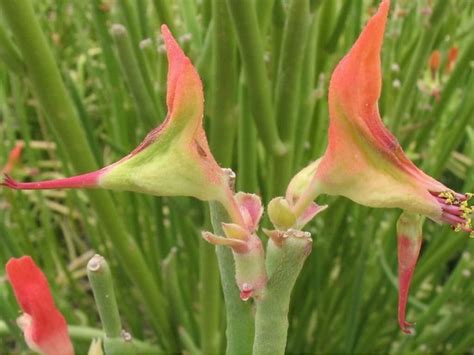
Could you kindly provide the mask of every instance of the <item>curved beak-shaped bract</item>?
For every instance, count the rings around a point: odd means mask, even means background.
[[[470,218],[470,209],[466,201],[469,197],[454,192],[416,167],[405,154],[397,140],[383,124],[378,109],[378,101],[381,91],[381,62],[380,55],[390,2],[383,0],[375,16],[371,18],[348,54],[339,62],[332,75],[329,88],[329,110],[330,120],[327,150],[321,159],[309,187],[298,203],[297,209],[300,213],[316,196],[323,193],[344,196],[360,204],[372,207],[399,208],[409,212],[424,215],[438,222],[446,222],[456,228],[471,231]]]
[[[15,189],[95,188],[100,187],[109,189],[141,192],[159,196],[189,196],[208,201],[217,200],[224,205],[234,220],[242,222],[228,186],[227,175],[217,164],[210,151],[202,124],[204,105],[203,89],[199,75],[189,59],[184,53],[165,25],[162,25],[162,32],[168,55],[167,102],[168,113],[164,122],[149,133],[141,144],[127,156],[115,163],[97,171],[65,179],[28,183],[19,183],[7,176],[2,185]]]
[[[18,324],[23,330],[26,342],[31,349],[46,355],[72,355],[74,352],[68,333],[67,325],[65,319],[57,309],[50,291],[47,280],[43,273],[29,256],[24,256],[17,259],[11,258],[6,265],[6,271],[10,282],[13,288],[16,298],[24,313],[18,320]]]

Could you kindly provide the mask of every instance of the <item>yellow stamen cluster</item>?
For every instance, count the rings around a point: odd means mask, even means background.
[[[439,192],[439,197],[444,198],[446,203],[446,204],[450,205],[454,204],[457,200],[454,195],[452,191],[444,191],[440,193]]]
[[[445,191],[440,193],[439,192],[439,197],[443,198],[446,204],[451,205],[458,205],[462,213],[460,216],[465,221],[463,224],[459,223],[455,226],[454,231],[458,232],[462,230],[471,230],[470,234],[470,238],[474,238],[474,234],[472,220],[472,216],[474,212],[474,206],[470,206],[468,202],[473,196],[474,194],[470,193],[466,193],[465,195],[467,199],[464,201],[459,201],[456,197],[452,191]]]

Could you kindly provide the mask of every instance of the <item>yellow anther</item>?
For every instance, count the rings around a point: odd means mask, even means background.
[[[438,194],[440,195],[437,196],[444,198],[446,203],[450,205],[457,201],[457,200],[454,195],[453,192],[449,191],[444,191]]]
[[[464,228],[467,230],[471,230],[472,228],[472,223],[470,219],[466,220],[466,221],[464,225]]]

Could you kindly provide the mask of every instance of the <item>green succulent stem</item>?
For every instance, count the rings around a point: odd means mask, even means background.
[[[78,325],[68,325],[68,331],[69,335],[74,341],[78,341],[89,342],[97,338],[103,338],[105,334],[103,330],[86,326]],[[132,342],[134,346],[133,350],[141,354],[143,353],[158,354],[164,353],[162,349],[155,345],[139,340],[133,339]],[[6,335],[11,334],[11,330],[6,323],[0,320],[0,335]]]
[[[297,278],[301,271],[304,263],[311,250],[312,245],[312,241],[308,233],[299,231],[289,230],[283,238],[279,241],[269,240],[267,247],[266,267],[269,276],[269,280],[261,298],[256,300],[255,339],[253,350],[253,355],[268,354],[284,354],[287,341],[288,323],[288,314],[291,294]]]
[[[117,24],[112,25],[111,33],[115,43],[122,70],[133,97],[137,111],[144,120],[146,126],[150,127],[154,126],[158,116],[153,103],[153,98],[149,94],[144,78],[140,69],[140,65],[135,55],[132,45],[131,39],[128,34],[127,30],[123,25]]]
[[[251,354],[254,334],[254,319],[250,303],[242,301],[239,296],[240,292],[235,281],[235,270],[232,252],[228,247],[220,246],[216,246],[216,251],[221,279],[222,288],[224,296],[226,313],[226,335],[227,341],[226,354],[230,355]],[[213,201],[210,205],[211,216],[214,232],[218,235],[224,235],[222,228],[221,223],[231,221],[223,206]]]
[[[237,91],[237,82],[236,61],[237,55],[235,42],[229,13],[225,2],[221,0],[213,0],[212,5],[215,16],[212,37],[212,77],[211,113],[210,142],[213,153],[217,161],[223,166],[231,166],[237,121],[237,110],[234,104]]]
[[[122,327],[117,303],[114,290],[112,275],[108,264],[104,258],[100,255],[96,255],[89,260],[87,267],[87,275],[92,288],[96,305],[98,309],[104,332],[102,337],[106,354],[121,354],[125,352],[130,353],[144,353],[151,352],[156,353],[159,349],[151,345],[133,340],[130,334],[122,330]]]
[[[415,51],[411,57],[411,60],[405,73],[403,85],[395,104],[392,114],[392,130],[396,134],[404,118],[404,114],[408,111],[410,105],[413,101],[413,88],[416,84],[416,80],[419,78],[419,74],[426,62],[442,23],[442,15],[449,3],[449,1],[438,1],[435,6],[429,21],[428,27],[424,29],[417,44]]]
[[[204,354],[219,352],[219,337],[221,330],[220,326],[221,312],[221,298],[218,267],[215,250],[214,246],[201,239],[199,255],[200,269],[200,280],[202,287],[200,294],[200,298],[202,306],[202,310],[200,322],[200,331],[201,349]]]
[[[101,256],[97,254],[89,260],[87,267],[87,275],[92,288],[95,300],[97,306],[104,331],[107,337],[113,338],[115,337],[119,337],[122,329],[118,308],[113,285],[112,275],[107,261]]]
[[[277,126],[275,121],[271,97],[270,83],[266,73],[266,68],[264,58],[264,49],[260,33],[255,7],[253,2],[249,0],[227,0],[227,3],[234,27],[246,77],[250,93],[250,102],[251,108],[260,137],[268,152],[278,156],[286,153],[286,148],[279,136]]]
[[[0,60],[2,61],[7,65],[8,69],[20,75],[23,75],[25,71],[25,66],[21,57],[18,51],[10,40],[3,26],[0,26]]]
[[[285,26],[278,68],[278,73],[276,87],[275,103],[276,109],[276,119],[278,124],[280,136],[287,147],[293,147],[286,154],[277,156],[274,162],[272,175],[275,179],[274,187],[274,194],[282,194],[289,181],[292,170],[294,153],[293,151],[295,144],[303,144],[303,142],[295,142],[295,135],[297,119],[296,115],[300,102],[300,79],[302,72],[303,57],[310,20],[309,7],[309,1],[305,0],[292,0],[289,5],[288,14]]]

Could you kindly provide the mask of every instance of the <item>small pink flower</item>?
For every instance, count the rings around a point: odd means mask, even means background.
[[[257,195],[239,192],[235,196],[235,200],[237,204],[244,221],[243,225],[232,223],[222,223],[223,236],[218,235],[208,232],[203,232],[201,237],[213,245],[226,246],[231,248],[234,256],[236,277],[236,281],[240,291],[240,296],[242,300],[247,301],[250,297],[259,298],[267,282],[267,276],[265,268],[265,262],[263,245],[260,239],[256,234],[263,211],[261,200]]]
[[[17,259],[11,258],[6,265],[6,271],[10,282],[13,288],[16,298],[24,313],[17,321],[18,325],[22,328],[27,345],[34,351],[47,355],[69,355],[74,354],[73,347],[68,334],[67,324],[64,318],[56,307],[46,278],[42,272],[29,256],[24,256]]]

